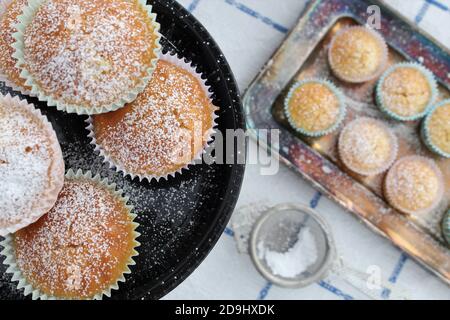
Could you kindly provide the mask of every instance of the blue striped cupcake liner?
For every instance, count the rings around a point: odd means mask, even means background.
[[[331,82],[327,80],[323,79],[307,79],[301,81],[295,82],[289,91],[284,101],[284,112],[291,127],[295,129],[299,133],[305,136],[312,137],[319,137],[327,135],[337,130],[345,118],[346,114],[346,109],[345,98],[342,92]],[[316,83],[321,84],[325,86],[331,90],[339,101],[339,105],[340,113],[334,124],[329,128],[325,130],[313,132],[304,129],[297,126],[295,122],[292,118],[289,109],[289,103],[295,91],[302,86],[309,83]]]
[[[436,99],[438,94],[437,83],[435,78],[432,72],[422,65],[414,62],[403,62],[394,65],[385,72],[380,78],[377,84],[376,89],[376,102],[381,111],[389,117],[398,121],[414,121],[422,118],[429,113]],[[383,101],[383,97],[382,86],[387,77],[393,72],[402,67],[406,67],[413,68],[417,70],[423,74],[427,79],[431,89],[431,96],[430,100],[428,104],[425,108],[423,112],[417,114],[412,116],[402,116],[397,114],[392,111],[385,105]]]
[[[445,239],[448,245],[450,246],[450,208],[445,214],[443,219],[442,222],[442,232]]]
[[[432,141],[430,136],[429,127],[429,123],[434,112],[439,108],[445,105],[446,105],[450,104],[450,99],[441,102],[434,106],[428,114],[423,122],[421,129],[421,136],[424,143],[428,148],[431,151],[438,155],[446,158],[450,158],[450,153],[444,151],[437,147]]]

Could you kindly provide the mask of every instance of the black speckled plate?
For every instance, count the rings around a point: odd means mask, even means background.
[[[120,290],[113,292],[112,299],[159,299],[179,284],[196,268],[207,255],[221,235],[228,221],[238,197],[244,173],[244,165],[197,165],[167,181],[144,183],[126,178],[107,168],[89,143],[84,121],[86,117],[63,113],[36,100],[28,98],[29,102],[34,103],[48,116],[56,131],[62,147],[67,168],[91,170],[117,183],[130,198],[138,217],[141,247],[131,274],[126,277],[126,282],[120,284]],[[152,1],[163,36],[164,51],[173,51],[193,62],[207,78],[213,92],[214,104],[220,107],[218,123],[218,130],[245,128],[238,90],[228,63],[213,39],[201,24],[175,1],[169,0]],[[16,290],[16,283],[10,282],[10,275],[5,274],[5,267],[0,265],[0,299],[24,299],[22,292]],[[8,88],[0,87],[3,93],[12,92]]]

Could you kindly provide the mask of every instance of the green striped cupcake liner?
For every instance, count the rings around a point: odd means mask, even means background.
[[[432,72],[422,65],[414,62],[403,62],[394,65],[385,72],[380,78],[377,84],[376,89],[376,102],[381,111],[389,117],[395,120],[400,121],[414,121],[422,118],[429,113],[436,99],[438,94],[437,83],[435,78]],[[427,79],[431,89],[431,97],[429,102],[424,111],[415,115],[411,116],[402,116],[397,114],[392,111],[384,104],[383,99],[382,85],[388,76],[397,69],[402,67],[406,67],[413,68],[417,70],[423,74]]]
[[[428,114],[423,122],[421,129],[421,136],[424,143],[428,148],[431,151],[438,155],[446,158],[450,158],[450,153],[444,151],[437,147],[431,140],[431,139],[429,131],[429,123],[434,112],[439,108],[445,105],[446,105],[450,104],[450,99],[441,102],[434,106]]]
[[[450,246],[450,208],[445,214],[443,219],[442,222],[442,232],[445,239],[448,245]]]
[[[295,82],[289,91],[284,101],[284,113],[290,125],[299,133],[305,136],[312,137],[319,137],[327,135],[337,130],[342,123],[345,118],[346,114],[346,107],[344,94],[331,82],[329,80],[321,79],[308,79],[296,82]],[[334,125],[329,128],[325,130],[313,132],[305,130],[305,129],[298,127],[291,117],[289,110],[289,103],[295,91],[300,87],[309,83],[318,83],[323,85],[330,89],[334,93],[337,98],[339,102],[340,113]]]

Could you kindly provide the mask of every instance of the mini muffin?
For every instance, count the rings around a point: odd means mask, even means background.
[[[36,109],[25,101],[8,96],[0,96],[0,236],[14,232],[34,222],[52,208],[63,185],[64,177],[64,163],[61,148],[58,142],[56,134],[47,119]]]
[[[84,174],[80,171],[76,174],[70,170],[67,175],[64,186],[54,207],[45,215],[35,223],[17,232],[2,244],[7,249],[3,252],[7,257],[5,263],[11,265],[9,271],[14,273],[14,279],[19,280],[19,288],[25,288],[25,295],[32,293],[34,299],[101,299],[103,295],[111,296],[111,289],[118,289],[118,281],[125,281],[123,273],[130,273],[128,266],[134,264],[132,257],[137,255],[135,249],[139,244],[136,240],[139,234],[135,231],[137,224],[133,222],[135,215],[131,214],[131,207],[126,204],[127,199],[123,198],[120,191],[115,191],[115,185],[108,185],[106,180],[101,181],[99,176],[92,178],[90,172]]]
[[[370,118],[364,117],[353,121],[345,127],[341,133],[338,146],[340,158],[347,167],[354,172],[363,175],[374,175],[379,174],[387,170],[393,163],[397,155],[398,147],[397,138],[387,126],[383,122]]]
[[[427,68],[415,63],[399,63],[388,70],[379,80],[376,90],[376,97],[377,103],[381,110],[391,118],[401,121],[412,121],[420,119],[428,113],[436,98],[437,94],[437,85],[433,75]]]
[[[450,208],[445,214],[443,219],[442,222],[442,230],[444,238],[449,246],[450,244]]]
[[[20,69],[16,67],[17,59],[13,58],[14,50],[12,45],[15,41],[12,35],[18,30],[14,27],[18,22],[18,17],[22,12],[23,8],[28,4],[28,0],[4,0],[0,5],[0,81],[4,81],[6,85],[25,94],[29,94],[30,88],[25,85],[25,80],[20,77]]]
[[[186,168],[190,164],[199,159],[213,132],[216,107],[211,103],[208,90],[200,75],[195,73],[194,69],[183,61],[166,54],[159,62],[150,83],[134,102],[128,104],[122,109],[115,112],[93,116],[90,120],[91,124],[88,128],[91,132],[92,141],[96,148],[109,164],[126,175],[148,180],[166,178]]]
[[[436,208],[442,199],[444,190],[443,181],[443,176],[440,170],[432,160],[421,156],[408,156],[397,161],[388,173],[385,182],[385,194],[388,201],[393,207],[402,212],[409,214],[424,214],[429,212]]]
[[[328,53],[328,58],[331,69],[336,77],[344,81],[351,83],[359,83],[368,81],[374,79],[381,74],[386,65],[388,53],[387,46],[382,36],[373,30],[362,26],[355,26],[346,28],[338,32],[334,37],[331,42]]]
[[[291,126],[301,134],[312,137],[317,137],[329,134],[338,128],[345,116],[346,110],[343,95],[331,82],[322,80],[305,80],[294,84],[287,96],[284,103],[284,108],[285,114]]]
[[[428,114],[422,126],[422,136],[425,143],[430,150],[443,157],[450,158],[450,100],[446,100],[433,107],[432,111]]]
[[[155,21],[155,15],[151,13],[151,6],[147,6],[143,0],[32,0],[19,19],[18,32],[14,35],[17,41],[14,45],[16,51],[14,55],[19,61],[27,84],[32,86],[32,92],[39,95],[40,99],[61,110],[83,114],[95,114],[119,109],[136,98],[137,94],[143,90],[150,79],[155,66],[160,48],[159,41],[159,26]]]

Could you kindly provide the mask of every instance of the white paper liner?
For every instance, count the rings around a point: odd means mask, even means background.
[[[444,181],[442,172],[433,160],[422,156],[412,155],[414,156],[407,156],[400,159],[395,163],[387,174],[384,184],[384,194],[389,204],[398,210],[406,214],[415,215],[422,215],[427,213],[431,211],[437,207],[441,201],[444,195]],[[410,160],[416,161],[418,160],[423,162],[430,166],[435,173],[438,178],[439,182],[439,186],[437,194],[433,203],[427,208],[416,210],[411,210],[404,208],[398,205],[390,191],[389,184],[392,178],[391,176],[396,169],[398,164],[405,161],[412,161]]]
[[[22,100],[17,97],[12,97],[9,93],[6,96],[0,95],[0,104],[11,105],[23,109],[40,121],[43,126],[43,130],[46,130],[47,136],[51,138],[50,147],[53,153],[54,157],[53,161],[55,166],[51,173],[51,179],[54,183],[48,188],[45,191],[37,201],[33,207],[33,212],[26,216],[22,217],[19,223],[14,224],[2,227],[0,225],[0,236],[4,236],[8,234],[13,233],[35,222],[53,207],[57,200],[58,195],[62,188],[64,183],[64,175],[65,167],[61,148],[54,130],[51,124],[46,117],[41,114],[40,110],[35,108],[32,104],[28,104],[27,100]],[[2,214],[0,211],[0,218]]]
[[[138,256],[136,249],[141,244],[136,240],[140,235],[136,230],[139,226],[139,224],[133,220],[138,216],[132,212],[134,207],[128,204],[129,198],[123,196],[123,190],[116,190],[116,184],[109,184],[108,179],[101,179],[100,175],[93,176],[90,170],[83,174],[82,169],[75,172],[70,168],[66,175],[66,179],[87,179],[98,183],[114,193],[125,206],[129,212],[129,216],[132,222],[134,241],[133,239],[134,248],[127,262],[125,270],[123,272],[113,285],[92,297],[92,299],[85,299],[88,300],[102,300],[103,296],[111,297],[112,290],[119,290],[119,282],[125,282],[125,274],[131,274],[130,266],[135,265],[134,257]],[[12,274],[11,282],[18,282],[17,287],[18,290],[24,289],[23,295],[25,296],[31,295],[33,300],[41,299],[42,300],[68,300],[66,299],[48,295],[33,287],[27,280],[20,269],[16,260],[14,245],[13,236],[9,235],[0,244],[4,248],[0,253],[6,257],[3,263],[4,265],[8,266],[6,273]]]
[[[151,65],[147,70],[147,76],[143,77],[141,83],[125,96],[118,101],[108,106],[94,107],[79,105],[69,105],[52,97],[47,95],[40,89],[39,85],[35,82],[33,77],[25,68],[26,63],[24,57],[24,33],[26,28],[31,22],[35,14],[39,8],[46,0],[29,0],[28,7],[25,8],[23,13],[19,18],[19,22],[16,26],[17,32],[12,36],[17,40],[12,46],[16,49],[13,57],[18,60],[16,67],[20,68],[21,72],[20,76],[26,80],[25,84],[31,88],[31,94],[36,96],[41,101],[47,102],[47,106],[55,106],[58,110],[70,113],[76,113],[80,115],[90,115],[104,113],[117,110],[121,108],[127,103],[134,101],[139,93],[143,91],[150,80],[157,63],[161,48],[160,42],[161,36],[159,32],[160,28],[160,24],[156,22],[156,14],[152,12],[152,5],[148,5],[145,0],[136,0],[148,12],[148,16],[151,21],[155,37],[155,47],[153,51],[155,56],[151,61]]]
[[[212,119],[212,126],[204,135],[206,138],[202,149],[195,155],[191,161],[174,172],[170,172],[164,175],[148,175],[136,174],[127,170],[122,166],[116,163],[100,144],[97,143],[95,136],[94,129],[91,116],[86,121],[87,125],[86,129],[90,131],[87,137],[91,138],[91,144],[95,146],[95,150],[103,158],[103,162],[108,164],[110,168],[116,170],[116,172],[122,173],[125,177],[129,176],[132,180],[137,177],[141,182],[145,180],[149,182],[153,180],[159,181],[161,180],[166,180],[170,177],[175,177],[176,173],[181,174],[183,170],[189,170],[189,166],[195,165],[197,161],[202,160],[202,156],[206,153],[206,149],[210,142],[214,140],[213,136],[215,135],[217,125],[216,121],[218,117],[215,112],[220,109],[212,104],[212,94],[210,90],[210,86],[206,85],[206,80],[202,78],[202,74],[198,73],[193,65],[174,55],[169,54],[171,53],[161,54],[160,59],[171,63],[188,71],[197,78],[203,89],[211,101],[211,105],[213,106]]]
[[[357,79],[352,79],[345,76],[339,73],[334,66],[333,60],[331,56],[331,50],[328,51],[328,59],[330,67],[336,77],[341,80],[350,83],[360,83],[369,81],[374,79],[378,77],[383,71],[385,67],[388,60],[388,47],[383,37],[376,31],[371,28],[364,26],[350,26],[338,31],[331,41],[330,44],[330,48],[332,48],[337,38],[345,32],[352,29],[362,29],[372,34],[379,41],[383,51],[379,68],[371,75],[366,76],[362,76]]]
[[[27,89],[20,85],[18,85],[9,79],[9,76],[2,72],[1,68],[0,70],[0,81],[5,83],[6,86],[17,92],[20,92],[21,94],[36,97],[36,95],[33,95],[30,90]],[[0,21],[6,12],[8,8],[8,6],[15,0],[2,0],[0,3]]]
[[[393,164],[397,157],[398,153],[398,141],[396,136],[389,127],[388,127],[381,121],[368,117],[361,117],[349,123],[342,131],[339,138],[338,147],[340,158],[346,167],[352,171],[358,174],[365,176],[371,176],[380,174],[388,170]],[[353,130],[356,125],[362,123],[360,122],[373,123],[382,128],[388,133],[390,141],[391,141],[392,149],[388,159],[385,162],[385,163],[376,169],[370,170],[363,170],[360,168],[358,168],[347,161],[343,155],[345,153],[343,150],[344,144],[343,137],[345,133],[349,130]]]

